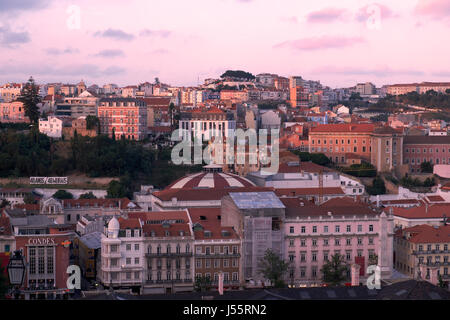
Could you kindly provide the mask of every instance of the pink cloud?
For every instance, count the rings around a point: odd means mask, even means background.
[[[341,20],[345,19],[344,15],[348,12],[344,9],[334,8],[327,8],[325,9],[324,9],[312,12],[307,15],[307,21],[313,23],[317,23],[332,22],[336,20]]]
[[[445,19],[450,17],[450,0],[420,0],[415,8],[415,13],[419,15],[426,16],[436,19]]]
[[[293,16],[289,17],[284,17],[280,18],[280,21],[288,23],[292,23],[297,24],[298,22],[298,21],[297,17]]]
[[[296,40],[286,41],[275,45],[274,48],[289,48],[295,50],[314,50],[336,48],[342,48],[352,46],[366,41],[360,37],[353,37],[331,36],[323,36],[321,37],[304,38]]]
[[[356,15],[356,19],[361,22],[367,21],[372,14],[373,16],[373,11],[371,10],[370,9],[368,13],[368,9],[377,8],[380,10],[380,18],[383,19],[387,19],[397,17],[397,14],[396,14],[388,7],[384,5],[377,3],[373,3],[368,5],[367,5],[359,9],[358,13]]]
[[[316,74],[331,74],[343,76],[347,75],[356,76],[370,76],[381,77],[404,76],[422,76],[426,74],[420,70],[400,69],[393,69],[387,66],[381,67],[369,68],[362,68],[346,66],[337,67],[335,66],[324,66],[313,69],[312,72]]]

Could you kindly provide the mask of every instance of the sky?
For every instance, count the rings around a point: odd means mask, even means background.
[[[162,82],[177,86],[189,86],[203,83],[204,78],[217,78],[226,70],[244,70],[256,74],[268,72],[288,77],[294,75],[310,80],[318,80],[332,88],[353,86],[357,83],[370,81],[379,86],[387,84],[428,81],[450,82],[450,0],[380,0],[376,2],[361,0],[317,0],[313,1],[293,0],[157,0],[0,0],[0,82],[24,82],[32,75],[38,83],[57,82],[76,83],[83,79],[88,85],[114,83],[122,86],[154,81],[155,76]]]

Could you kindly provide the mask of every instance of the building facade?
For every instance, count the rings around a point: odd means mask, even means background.
[[[142,100],[131,98],[101,98],[98,110],[98,115],[100,123],[100,130],[102,134],[106,134],[111,137],[114,135],[116,139],[120,139],[123,135],[126,139],[135,140],[142,140],[146,137],[147,131],[147,108],[146,103]]]

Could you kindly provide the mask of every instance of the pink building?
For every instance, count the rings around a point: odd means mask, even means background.
[[[18,101],[13,101],[15,102],[5,103],[0,103],[0,122],[9,123],[17,123],[30,122],[28,117],[25,116],[25,112],[24,108],[23,103]]]
[[[285,256],[291,264],[287,276],[287,284],[293,286],[314,286],[322,284],[322,279],[321,269],[324,263],[337,253],[343,256],[348,265],[348,282],[350,282],[351,274],[351,264],[360,264],[360,279],[363,284],[367,276],[366,272],[368,265],[377,263],[372,261],[378,256],[378,265],[381,269],[382,278],[390,276],[392,269],[393,253],[393,219],[370,205],[362,202],[357,202],[352,198],[338,198],[332,199],[320,205],[316,205],[310,202],[296,198],[281,197],[280,199],[286,207],[284,228],[285,234]]]

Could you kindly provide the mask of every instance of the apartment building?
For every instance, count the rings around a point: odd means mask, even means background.
[[[418,225],[408,228],[398,229],[395,235],[394,248],[395,266],[396,270],[416,279],[424,279],[435,285],[439,285],[439,277],[443,282],[448,284],[450,281],[449,267],[450,245],[450,225],[446,224],[448,220],[444,219],[439,226],[431,226],[426,224]]]
[[[25,110],[22,102],[16,101],[12,102],[4,103],[0,103],[0,122],[5,123],[17,123],[30,122],[29,118],[25,115]]]
[[[188,211],[183,211],[148,212],[142,213],[130,213],[127,219],[138,219],[142,225],[143,237],[143,254],[142,259],[144,263],[143,293],[173,293],[193,290],[194,276],[193,250],[194,248],[194,235],[192,229],[192,223]]]
[[[7,103],[15,101],[20,95],[23,87],[23,84],[15,83],[6,83],[0,87],[0,101]]]
[[[118,219],[114,217],[109,221],[106,235],[103,234],[101,240],[101,267],[98,276],[99,281],[107,287],[118,288],[130,288],[140,293],[143,283],[145,262],[143,258],[144,250],[144,239],[142,227],[142,222],[136,218],[125,219],[121,217]]]
[[[402,131],[393,129],[388,127],[378,127],[374,124],[325,124],[310,129],[309,136],[310,153],[323,153],[332,161],[337,164],[346,164],[348,159],[356,157],[362,160],[372,164],[381,172],[392,170],[396,165],[402,164],[402,156],[403,136]]]
[[[403,142],[403,154],[404,164],[408,165],[411,173],[417,173],[421,172],[421,164],[424,162],[429,162],[433,164],[450,164],[450,136],[405,136]]]
[[[194,244],[194,257],[195,261],[194,270],[195,277],[205,277],[210,279],[213,287],[218,287],[219,273],[223,273],[224,288],[237,289],[243,285],[242,279],[241,260],[241,242],[239,237],[232,227],[224,227],[221,223],[221,212],[220,208],[192,208],[188,209],[193,225],[193,230],[195,239]]]
[[[242,268],[243,280],[249,283],[254,283],[261,285],[266,280],[259,271],[258,266],[260,260],[269,248],[284,260],[284,230],[285,206],[273,192],[230,192],[228,195],[222,198],[221,211],[221,226],[233,227],[243,243],[242,250]]]
[[[66,116],[74,118],[85,117],[90,115],[93,116],[97,116],[97,110],[99,101],[99,97],[93,93],[87,90],[83,90],[77,97],[64,97],[63,101],[56,104],[56,108],[55,113],[56,116]]]
[[[360,279],[367,277],[365,272],[368,265],[377,263],[382,269],[382,276],[389,278],[392,271],[392,250],[393,218],[387,216],[379,210],[374,210],[369,205],[350,198],[334,198],[319,205],[294,197],[279,198],[286,208],[286,217],[283,227],[285,236],[284,255],[290,263],[287,278],[287,283],[293,286],[313,286],[320,285],[322,281],[321,267],[335,254],[341,254],[349,266],[355,263],[360,265]],[[350,266],[347,276],[350,280]]]
[[[181,111],[179,124],[180,134],[180,138],[191,140],[194,137],[203,141],[209,140],[214,136],[220,136],[225,137],[233,133],[236,128],[236,121],[232,113],[228,113],[218,108],[213,107],[209,108],[197,108],[190,110]]]
[[[309,107],[309,91],[307,87],[303,86],[296,86],[294,87],[290,87],[290,103],[292,108],[305,108]]]
[[[111,137],[113,136],[117,139],[120,139],[123,135],[126,139],[135,140],[142,140],[146,137],[147,129],[147,104],[142,100],[131,98],[102,98],[99,103],[98,111],[98,115],[100,123],[100,130],[102,134],[106,134]]]
[[[50,116],[46,119],[39,119],[39,132],[48,136],[48,137],[55,138],[59,139],[62,138],[62,135],[64,120],[55,116]]]

